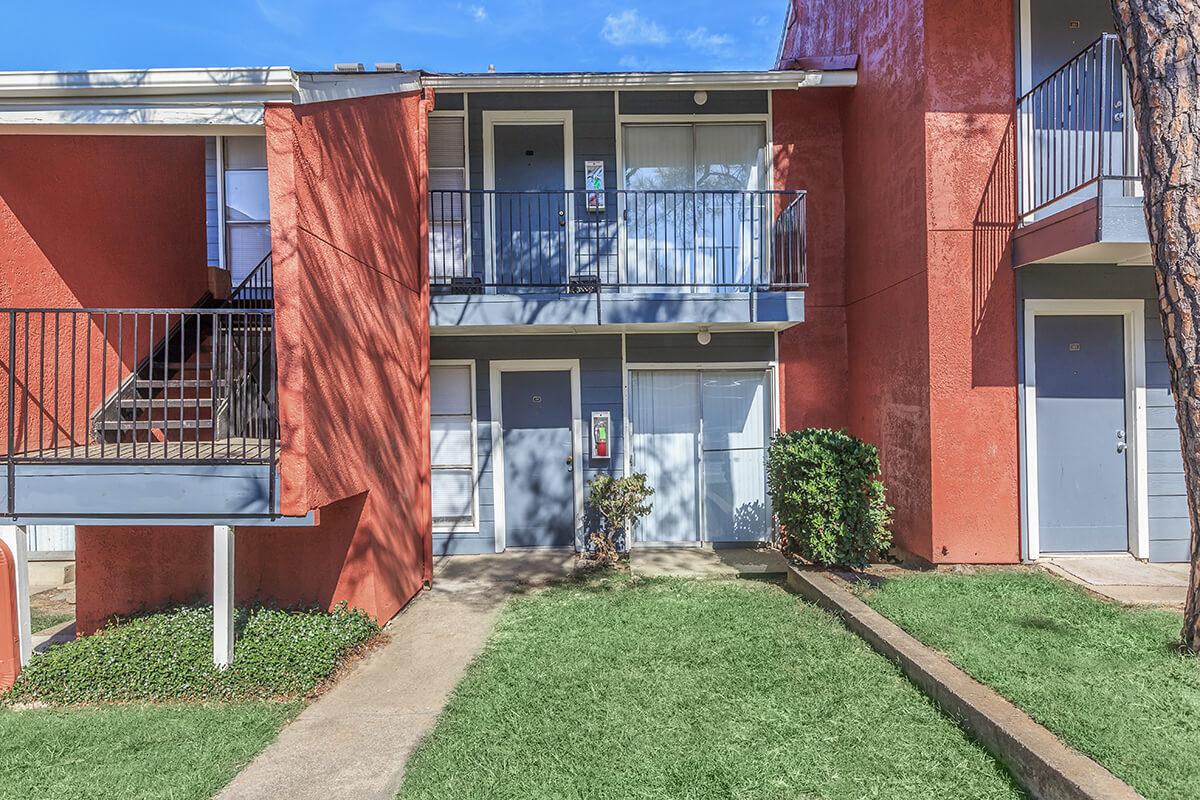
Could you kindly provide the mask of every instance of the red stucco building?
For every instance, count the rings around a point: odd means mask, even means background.
[[[789,8],[776,66],[759,72],[439,74],[391,69],[299,72],[287,68],[0,74],[0,423],[6,427],[3,520],[11,558],[21,564],[30,535],[73,528],[80,633],[95,631],[111,615],[200,598],[217,603],[216,659],[228,659],[230,635],[220,625],[235,600],[331,605],[344,600],[386,621],[431,580],[434,558],[523,547],[583,547],[586,480],[601,472],[645,471],[657,489],[655,509],[630,546],[750,543],[771,535],[763,456],[772,430],[842,426],[880,448],[899,549],[932,563],[1013,563],[1053,552],[1125,552],[1155,561],[1187,558],[1186,510],[1141,210],[1131,130],[1119,110],[1126,85],[1104,2],[984,4],[796,0]]]

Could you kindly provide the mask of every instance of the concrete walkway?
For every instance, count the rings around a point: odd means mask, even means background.
[[[480,652],[505,601],[515,593],[566,577],[575,565],[574,553],[552,551],[518,552],[499,555],[450,557],[436,563],[434,588],[418,596],[387,628],[392,641],[368,657],[326,694],[302,712],[217,798],[247,800],[286,798],[290,800],[391,800],[400,786],[406,761],[424,735],[428,733],[469,663]]]
[[[771,549],[751,547],[724,548],[696,547],[659,548],[649,547],[634,547],[630,552],[630,570],[637,577],[675,576],[720,578],[786,576],[787,572],[787,562],[779,552]]]
[[[1131,605],[1161,606],[1182,609],[1186,600],[1189,570],[1189,564],[1146,563],[1127,556],[1081,556],[1057,557],[1041,562],[1051,571],[1096,593],[1121,603]]]

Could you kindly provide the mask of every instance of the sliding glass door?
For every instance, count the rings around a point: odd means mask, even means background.
[[[635,370],[631,374],[632,469],[646,473],[650,486],[655,489],[652,514],[638,525],[635,541],[660,543],[753,541],[766,539],[770,531],[770,512],[766,495],[765,460],[771,422],[770,373],[763,370],[717,370]]]
[[[769,203],[758,191],[764,187],[765,129],[761,123],[699,123],[695,124],[628,124],[623,127],[626,240],[626,282],[634,285],[687,286],[698,289],[717,290],[743,287],[757,277],[756,270],[763,263],[762,250]]]

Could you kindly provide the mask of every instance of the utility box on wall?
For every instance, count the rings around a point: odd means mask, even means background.
[[[592,459],[611,459],[611,420],[609,411],[593,411],[591,415],[591,449],[590,454]]]

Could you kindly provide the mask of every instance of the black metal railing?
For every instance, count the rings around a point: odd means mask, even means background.
[[[9,514],[14,513],[14,468],[20,464],[191,463],[263,464],[269,466],[272,509],[279,434],[274,349],[274,314],[270,309],[82,309],[44,308],[36,309],[0,309],[0,370],[5,382],[5,436],[3,443],[9,483]]]
[[[434,287],[470,293],[485,288],[590,291],[646,288],[733,291],[798,289],[807,286],[805,193],[794,191],[638,190],[566,191],[432,190],[430,194],[430,279]]]
[[[270,251],[232,291],[229,300],[225,305],[229,307],[244,309],[261,309],[272,308],[274,295],[272,264],[272,256]]]
[[[1137,153],[1137,139],[1129,97],[1129,84],[1123,64],[1119,38],[1113,34],[1105,34],[1017,100],[1017,136],[1019,195],[1018,212],[1025,217],[1073,195],[1085,199],[1107,190],[1133,195],[1139,190],[1140,170]]]

